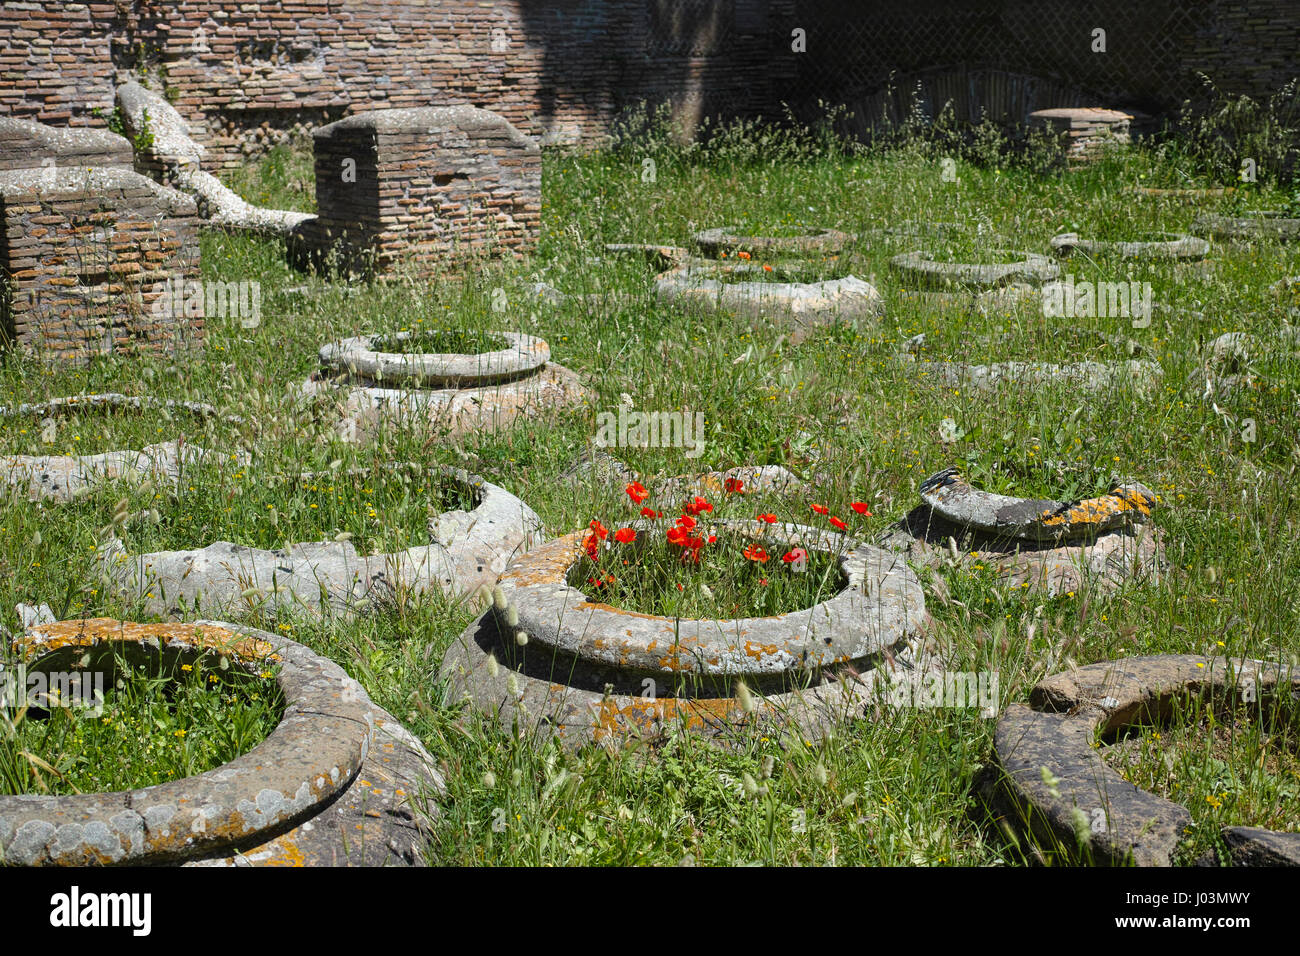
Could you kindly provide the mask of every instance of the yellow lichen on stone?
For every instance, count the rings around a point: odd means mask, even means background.
[[[144,624],[105,618],[94,618],[63,621],[37,627],[27,632],[38,640],[15,639],[14,650],[23,650],[29,657],[66,647],[90,647],[106,641],[142,643],[156,639],[162,646],[175,642],[232,655],[242,660],[277,662],[281,660],[269,642],[240,634],[219,626],[177,623]]]

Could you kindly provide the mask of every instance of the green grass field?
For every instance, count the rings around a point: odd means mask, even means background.
[[[1158,582],[1108,595],[1025,596],[970,568],[946,570],[948,588],[926,591],[937,643],[957,671],[996,670],[1003,702],[1024,701],[1036,680],[1071,665],[1145,653],[1217,653],[1295,663],[1300,640],[1299,358],[1281,346],[1253,357],[1254,385],[1208,401],[1200,349],[1224,331],[1271,334],[1293,319],[1268,285],[1300,270],[1300,246],[1215,244],[1202,264],[1069,259],[1062,266],[1079,281],[1142,281],[1170,308],[1140,328],[1126,318],[1045,319],[1037,303],[1011,309],[932,305],[901,288],[887,266],[891,256],[921,248],[959,260],[998,248],[1044,253],[1057,232],[1107,239],[1185,231],[1198,213],[1288,206],[1291,196],[1263,185],[1195,205],[1132,194],[1126,186],[1189,184],[1178,157],[1129,147],[1086,169],[1067,173],[958,161],[952,183],[932,150],[908,147],[848,154],[812,149],[767,150],[733,137],[710,149],[680,148],[656,139],[588,153],[545,153],[541,245],[529,260],[485,263],[437,282],[340,283],[293,273],[277,243],[208,232],[203,239],[204,278],[263,283],[261,326],[209,318],[206,355],[195,361],[108,358],[76,370],[9,361],[0,368],[0,402],[35,401],[92,390],[205,401],[246,420],[241,427],[122,415],[84,426],[99,451],[178,438],[256,456],[249,475],[410,460],[466,467],[522,497],[557,535],[627,508],[623,486],[568,488],[556,480],[596,433],[595,416],[630,396],[639,410],[703,412],[707,450],[692,460],[679,449],[614,450],[642,475],[773,463],[820,482],[816,499],[847,518],[851,501],[871,503],[860,529],[874,535],[914,507],[923,478],[954,463],[989,491],[1060,497],[1089,495],[1116,477],[1134,477],[1161,495],[1152,521],[1164,536],[1170,568]],[[286,633],[337,661],[420,737],[443,766],[448,788],[427,858],[442,865],[671,864],[1025,865],[1038,855],[986,826],[971,787],[991,758],[992,721],[966,709],[888,709],[801,750],[758,737],[724,753],[687,736],[652,752],[535,751],[447,707],[437,668],[445,649],[474,616],[474,607],[431,597],[386,607],[350,622],[286,617],[245,622]],[[340,445],[327,412],[304,406],[293,391],[315,368],[320,345],[352,334],[438,328],[537,334],[596,391],[597,402],[550,421],[453,442],[417,429],[387,432],[369,447]],[[768,324],[680,312],[657,301],[644,263],[604,257],[604,242],[688,243],[693,231],[736,222],[835,228],[858,235],[842,262],[885,295],[884,317],[871,326],[823,329],[796,347]],[[58,616],[130,616],[134,611],[104,589],[92,552],[122,493],[109,490],[59,508],[12,500],[0,505],[0,611],[11,628],[15,602],[50,603]],[[1131,338],[1164,369],[1160,385],[1144,394],[1128,388],[1087,395],[1062,385],[975,392],[943,387],[896,357],[906,340],[925,333],[924,361],[1075,361],[1098,356],[1098,339]],[[254,202],[310,209],[297,174],[311,162],[282,148],[238,184]],[[889,233],[905,220],[956,224],[937,241]],[[527,292],[539,280],[568,293],[607,293],[551,307]],[[259,487],[257,501],[289,515],[295,504]],[[28,440],[7,422],[6,448]],[[76,446],[61,427],[56,449]]]

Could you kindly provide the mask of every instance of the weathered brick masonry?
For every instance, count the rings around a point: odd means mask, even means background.
[[[1225,89],[1264,98],[1295,74],[1299,9],[1294,0],[1097,0],[913,0],[905,4],[862,3],[858,0],[244,0],[113,0],[106,2],[3,0],[0,17],[0,113],[38,119],[56,125],[103,125],[92,109],[112,110],[114,85],[141,65],[159,72],[167,93],[208,149],[213,169],[232,164],[297,124],[308,129],[365,109],[468,104],[498,112],[529,135],[563,140],[597,138],[624,108],[641,100],[671,100],[687,120],[715,113],[781,116],[783,101],[811,113],[818,99],[848,103],[863,117],[906,107],[917,82],[932,111],[953,98],[959,115],[977,119],[982,108],[1000,118],[1018,119],[1041,107],[1092,105],[1165,112],[1199,91],[1196,71],[1205,71]],[[1091,30],[1107,30],[1107,53],[1091,52]],[[807,52],[791,51],[791,30],[806,30]],[[883,94],[892,73],[899,92],[895,102]]]
[[[194,201],[131,170],[131,148],[123,138],[101,130],[53,130],[28,121],[0,118],[0,336],[36,352],[42,359],[83,361],[94,353],[146,350],[166,352],[196,348],[202,343],[202,317],[181,318],[168,309],[156,314],[152,306],[167,279],[194,280],[200,275],[196,212]]]
[[[433,272],[445,259],[522,250],[536,238],[540,223],[541,155],[536,142],[493,113],[467,106],[441,108],[390,109],[360,113],[316,130],[314,144],[319,218],[308,225],[314,232],[309,241],[320,249],[326,236],[340,240],[341,264],[350,268],[374,266],[376,272],[390,272],[399,261],[419,274]]]
[[[114,81],[124,81],[139,61],[164,70],[169,97],[207,147],[212,169],[231,165],[296,124],[307,130],[354,112],[386,107],[419,107],[467,104],[497,112],[527,134],[554,140],[592,139],[604,132],[622,107],[643,99],[676,101],[687,118],[722,112],[746,114],[779,107],[778,80],[796,69],[788,40],[794,0],[533,0],[485,3],[468,0],[293,0],[233,3],[210,0],[119,0],[115,3],[9,2],[0,3],[0,34],[11,34],[14,42],[1,55],[0,111],[57,123],[103,124],[90,110],[112,110]]]
[[[951,100],[958,120],[979,122],[982,112],[998,122],[1018,123],[1034,110],[1071,106],[1101,106],[1159,115],[1175,110],[1185,99],[1197,100],[1204,89],[1197,73],[1207,74],[1221,89],[1264,100],[1300,73],[1300,5],[1292,0],[1097,0],[1083,4],[1074,0],[911,0],[904,4],[859,3],[852,0],[799,0],[798,18],[807,31],[808,54],[798,60],[798,76],[791,85],[802,110],[810,113],[814,97],[851,106],[864,126],[885,112],[896,118],[907,114],[917,93],[931,116]],[[1094,51],[1094,30],[1104,30],[1105,52]]]

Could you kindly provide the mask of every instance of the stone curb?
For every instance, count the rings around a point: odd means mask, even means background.
[[[717,257],[719,253],[743,250],[751,253],[807,255],[817,253],[832,255],[838,254],[856,238],[852,235],[827,227],[809,235],[782,237],[742,236],[731,233],[731,227],[719,227],[698,232],[693,237],[694,244],[707,256]]]
[[[369,439],[386,424],[401,427],[423,426],[434,429],[445,429],[451,439],[477,431],[493,431],[507,427],[517,419],[592,403],[596,396],[571,369],[549,361],[537,373],[508,382],[472,388],[410,389],[350,385],[320,378],[319,372],[302,384],[303,397],[330,396],[342,392],[342,418],[337,425],[344,441],[361,442]]]
[[[1153,241],[1108,241],[1081,239],[1077,233],[1064,233],[1056,236],[1049,242],[1054,253],[1063,259],[1069,256],[1077,249],[1091,255],[1108,256],[1141,260],[1172,260],[1193,261],[1202,259],[1210,251],[1210,244],[1206,240],[1181,233],[1161,233],[1162,239]]]
[[[833,533],[791,524],[776,526],[753,521],[719,521],[708,523],[709,531],[780,548],[796,546],[836,555],[846,584],[836,595],[810,608],[769,617],[728,620],[682,620],[624,611],[595,600],[567,583],[567,575],[578,560],[585,531],[575,532],[541,546],[514,562],[498,582],[508,604],[518,608],[518,628],[529,634],[529,644],[595,669],[616,671],[639,689],[642,678],[743,678],[754,683],[770,677],[791,677],[802,684],[802,675],[841,664],[857,664],[883,653],[920,629],[926,614],[920,582],[898,557]],[[662,525],[642,535],[662,535]]]
[[[1042,385],[1058,383],[1087,392],[1104,392],[1130,385],[1140,391],[1151,388],[1163,378],[1163,368],[1155,361],[1130,359],[1125,361],[1107,362],[1090,361],[1066,364],[1012,361],[978,365],[961,362],[941,361],[931,362],[917,361],[915,368],[921,374],[934,376],[945,386],[970,388],[985,392],[1012,385]]]
[[[0,483],[22,490],[31,501],[45,500],[63,504],[89,491],[94,484],[119,478],[128,473],[146,475],[170,482],[177,480],[183,467],[200,461],[214,452],[181,440],[150,445],[141,450],[117,450],[87,456],[42,455],[17,455],[0,457]],[[0,407],[0,417],[38,416],[81,408],[118,408],[180,410],[205,418],[218,418],[218,409],[205,403],[156,399],[145,396],[129,396],[118,393],[99,393],[62,397],[39,403],[23,403],[16,406]],[[226,423],[243,424],[243,419],[237,416],[222,416]],[[247,455],[240,452],[239,461],[248,461]]]
[[[1058,841],[1065,847],[1085,847],[1094,860],[1114,865],[1170,866],[1192,820],[1185,807],[1134,787],[1108,765],[1093,744],[1096,733],[1116,733],[1134,722],[1163,719],[1171,713],[1175,699],[1194,695],[1209,700],[1236,699],[1248,681],[1260,701],[1278,693],[1300,694],[1300,675],[1258,661],[1211,659],[1190,655],[1163,655],[1104,662],[1074,669],[1043,680],[1031,691],[1030,706],[1010,705],[1004,713],[995,732],[995,755],[1004,775],[1001,785],[1020,815],[1020,823],[1041,838]],[[1231,838],[1242,861],[1295,847],[1295,835],[1261,831],[1267,838],[1236,832]]]
[[[444,656],[439,676],[447,683],[447,704],[466,703],[502,732],[525,739],[538,748],[553,738],[572,751],[593,742],[611,749],[643,742],[659,743],[678,730],[695,734],[722,746],[749,730],[794,745],[822,740],[843,723],[876,712],[880,705],[879,689],[884,672],[913,674],[932,665],[918,661],[910,643],[900,642],[891,655],[860,674],[845,669],[802,688],[765,694],[755,689],[748,700],[734,696],[653,696],[653,685],[642,683],[639,694],[596,691],[569,684],[575,676],[571,663],[558,656],[545,658],[535,653],[526,667],[514,642],[502,634],[498,616],[491,608],[469,625]]]
[[[109,392],[67,396],[39,403],[22,403],[16,406],[0,406],[0,416],[7,417],[33,416],[80,408],[125,407],[141,410],[146,408],[177,409],[202,417],[214,418],[221,417],[223,421],[234,424],[243,424],[244,418],[232,415],[220,416],[219,411],[211,404],[189,401],[163,400],[145,396],[130,396],[119,393]]]
[[[1116,484],[1105,496],[1067,502],[1044,499],[1025,499],[984,492],[971,486],[954,467],[929,476],[919,487],[921,498],[936,514],[954,524],[979,530],[1002,537],[1042,542],[1060,542],[1131,527],[1145,522],[1157,501],[1154,492],[1137,482]]]
[[[1019,261],[1011,263],[990,264],[961,263],[937,261],[927,252],[915,251],[891,257],[890,266],[907,283],[920,288],[953,285],[990,289],[1012,282],[1037,284],[1057,278],[1060,273],[1058,265],[1047,257],[1032,253],[995,249],[989,251],[994,254],[1004,252],[1022,257]]]
[[[218,453],[180,441],[147,445],[141,450],[117,450],[89,456],[0,456],[0,484],[24,493],[29,501],[45,500],[55,503],[67,503],[91,491],[95,485],[131,475],[151,478],[173,485],[178,481],[185,468],[210,458]],[[236,459],[247,464],[248,456],[241,453]]]
[[[1106,593],[1133,583],[1143,583],[1157,579],[1163,564],[1162,536],[1158,530],[1143,525],[1133,531],[1115,531],[1073,544],[1052,545],[976,532],[937,516],[927,505],[920,505],[874,540],[876,546],[903,553],[911,566],[938,568],[953,559],[949,539],[959,547],[957,559],[965,565],[979,563],[993,568],[1009,588],[1021,588],[1051,596],[1094,589]]]
[[[1235,187],[1189,188],[1131,187],[1126,187],[1124,191],[1126,194],[1178,199],[1190,204],[1200,199],[1215,198],[1232,194],[1236,191]]]
[[[792,345],[802,342],[819,326],[842,322],[853,324],[878,317],[883,312],[883,297],[872,285],[852,275],[839,279],[810,283],[760,281],[726,283],[712,276],[734,273],[736,267],[703,266],[693,260],[661,274],[655,280],[656,295],[660,300],[681,308],[697,308],[709,313],[729,313],[749,319],[768,319],[778,326],[790,328],[789,340]]]
[[[375,729],[373,706],[364,692],[341,668],[294,641],[250,629],[237,629],[217,622],[143,625],[103,618],[44,625],[33,629],[17,643],[29,661],[80,657],[87,651],[105,656],[115,649],[134,654],[167,653],[176,666],[207,653],[223,653],[238,667],[254,672],[269,664],[281,666],[277,681],[285,700],[285,712],[277,728],[258,746],[222,767],[191,777],[131,791],[54,797],[36,795],[0,796],[0,850],[6,863],[28,865],[159,864],[258,844],[320,812],[322,807],[346,792],[367,759]]]
[[[542,524],[535,512],[508,491],[464,470],[443,466],[439,472],[477,495],[478,503],[471,512],[447,511],[431,521],[432,544],[389,554],[361,556],[350,542],[325,541],[295,544],[287,550],[269,551],[219,541],[200,549],[130,555],[121,540],[112,533],[100,550],[100,561],[106,573],[133,598],[142,601],[147,613],[158,615],[180,614],[195,607],[212,614],[300,606],[315,612],[353,613],[365,604],[407,593],[418,593],[436,586],[454,598],[493,584],[509,562],[541,535]]]
[[[344,372],[367,385],[428,387],[485,385],[513,380],[534,372],[546,365],[550,358],[549,346],[544,340],[528,335],[510,332],[491,332],[507,341],[507,348],[479,354],[394,353],[374,350],[375,344],[384,341],[408,341],[414,336],[414,332],[401,332],[390,336],[370,335],[348,338],[323,346],[318,353],[323,368]]]
[[[597,483],[623,487],[636,480],[644,484],[656,498],[665,501],[685,501],[697,495],[732,494],[725,489],[729,481],[743,482],[743,494],[805,495],[811,491],[808,483],[781,465],[741,465],[726,470],[667,476],[662,473],[647,477],[636,473],[621,460],[604,451],[599,445],[592,443],[584,448],[559,477],[568,484],[580,484],[593,478]]]
[[[692,257],[688,249],[667,245],[632,243],[606,243],[603,248],[606,253],[613,255],[636,256],[642,257],[653,267],[661,271],[672,268]]]
[[[1236,217],[1206,214],[1199,217],[1191,224],[1193,232],[1213,238],[1243,241],[1269,239],[1284,242],[1300,237],[1300,218],[1288,218],[1283,211],[1267,210]]]

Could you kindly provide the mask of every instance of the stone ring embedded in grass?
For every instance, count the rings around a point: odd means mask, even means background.
[[[457,354],[379,353],[372,350],[373,338],[361,337],[326,346],[321,351],[321,361],[329,368],[344,368],[342,377],[316,371],[301,387],[304,398],[338,399],[342,417],[337,427],[345,441],[362,441],[384,426],[442,429],[452,438],[476,431],[492,431],[503,428],[521,417],[556,411],[593,401],[594,396],[573,371],[549,360],[549,346],[542,339],[511,333],[492,333],[513,344],[511,348],[479,355]]]
[[[732,227],[720,227],[697,232],[692,240],[704,255],[717,257],[721,254],[742,251],[752,254],[763,255],[783,254],[801,256],[813,254],[837,255],[856,238],[852,235],[833,229],[818,229],[802,235],[780,236],[741,236],[731,232]]]
[[[1059,383],[1090,392],[1103,392],[1130,384],[1140,390],[1148,388],[1163,378],[1163,368],[1154,361],[1130,359],[1112,362],[1089,361],[1063,364],[1040,362],[1002,362],[980,365],[958,362],[919,363],[917,369],[926,374],[935,374],[944,385],[988,391],[1000,386],[1013,385],[1040,385]]]
[[[1138,187],[1125,187],[1125,192],[1130,194],[1164,198],[1178,199],[1188,203],[1201,199],[1214,198],[1232,194],[1236,191],[1235,187],[1184,188]]]
[[[904,220],[884,229],[884,234],[899,239],[916,239],[951,238],[961,235],[967,231],[968,227],[960,223],[948,222],[932,222],[924,220]]]
[[[945,386],[986,391],[1013,384],[1038,386],[1057,383],[1091,392],[1106,391],[1129,384],[1140,390],[1150,387],[1162,379],[1164,372],[1159,363],[1149,359],[1126,358],[1121,360],[1062,363],[1031,361],[1008,361],[974,365],[968,362],[923,360],[920,355],[925,346],[924,334],[910,338],[897,356],[901,361],[914,363],[917,373],[935,377]],[[1065,327],[1053,333],[1079,341],[1087,336],[1104,347],[1122,349],[1129,356],[1143,354],[1147,349],[1133,340],[1092,331]]]
[[[1188,235],[1176,233],[1159,233],[1160,238],[1146,241],[1108,241],[1083,239],[1076,233],[1065,233],[1055,236],[1050,242],[1051,248],[1060,258],[1068,257],[1077,249],[1089,254],[1118,256],[1125,259],[1194,261],[1202,259],[1209,251],[1210,245],[1206,240]]]
[[[271,665],[279,668],[276,680],[286,707],[277,728],[256,747],[222,766],[194,776],[129,791],[63,796],[35,795],[0,796],[0,855],[5,863],[22,865],[169,864],[188,862],[296,865],[386,864],[418,862],[427,831],[420,818],[435,812],[426,798],[443,787],[428,752],[336,664],[293,641],[261,631],[210,621],[182,624],[139,624],[100,618],[37,625],[15,643],[32,669],[113,671],[115,654],[131,659],[154,658],[175,669],[206,655],[219,655],[229,666],[256,673]]]
[[[556,733],[566,745],[658,735],[677,717],[691,730],[718,737],[751,719],[793,726],[806,739],[820,736],[833,721],[859,713],[869,686],[856,675],[873,669],[887,656],[899,657],[928,624],[922,589],[914,573],[897,557],[832,533],[795,525],[763,526],[751,521],[713,522],[715,530],[837,554],[845,584],[837,594],[809,608],[768,617],[727,620],[681,619],[626,611],[596,601],[567,582],[585,532],[574,532],[540,547],[514,563],[499,583],[504,611],[489,609],[448,651],[441,670],[452,685],[452,700],[464,695],[506,729],[517,719],[543,737]],[[738,680],[754,691],[751,705],[735,687]],[[528,636],[522,647],[513,639],[521,631]]]
[[[1060,269],[1050,258],[1032,253],[994,249],[991,254],[1018,257],[1014,261],[1002,263],[960,263],[934,260],[931,254],[923,251],[915,251],[894,256],[890,261],[891,268],[915,287],[940,287],[957,285],[976,288],[989,289],[1015,282],[1036,284],[1058,278]]]
[[[1134,786],[1108,765],[1094,744],[1098,733],[1114,736],[1135,723],[1168,719],[1177,701],[1195,697],[1217,702],[1264,702],[1284,696],[1300,698],[1300,674],[1256,661],[1206,658],[1189,655],[1160,655],[1097,663],[1055,675],[1040,682],[1030,694],[1030,706],[1010,704],[997,724],[994,747],[1002,775],[997,802],[1009,802],[1013,822],[1042,840],[1066,848],[1068,854],[1114,865],[1171,866],[1193,820],[1187,808]],[[1300,865],[1300,835],[1250,827],[1229,827],[1221,832],[1236,865]]]
[[[656,293],[660,300],[682,307],[693,307],[715,313],[728,313],[747,318],[768,318],[779,326],[790,327],[789,341],[795,345],[807,338],[815,328],[840,321],[856,324],[860,320],[877,317],[883,309],[883,298],[872,285],[852,275],[837,279],[809,283],[761,281],[725,282],[723,278],[754,272],[762,267],[750,265],[728,266],[691,260],[658,276],[655,280]]]
[[[22,490],[30,501],[45,500],[64,503],[88,492],[96,483],[118,479],[128,474],[153,476],[168,482],[176,481],[183,468],[213,454],[206,449],[179,440],[145,446],[142,450],[116,450],[94,455],[13,455],[0,457],[0,484]],[[8,418],[50,415],[83,409],[98,410],[126,408],[135,410],[158,409],[168,414],[178,410],[211,420],[220,416],[217,409],[205,403],[156,399],[148,396],[128,396],[117,392],[63,397],[40,403],[25,403],[10,407],[0,407],[0,417]],[[244,422],[238,416],[225,416],[222,420],[236,425]]]
[[[986,568],[1008,587],[1036,589],[1050,596],[1094,589],[1104,592],[1154,577],[1163,564],[1160,531],[1148,527],[1139,508],[1126,513],[1121,506],[1128,501],[1105,496],[1086,503],[1085,518],[1099,517],[1100,522],[1070,521],[1071,505],[989,495],[975,491],[957,477],[953,468],[928,478],[922,485],[923,502],[875,539],[878,546],[904,554],[913,566],[939,568],[951,562],[960,563],[969,571]],[[1064,520],[1047,524],[1042,513]],[[946,495],[941,484],[955,478]],[[1116,519],[1132,513],[1129,524]],[[1028,536],[1015,536],[1028,530]]]
[[[990,493],[973,488],[955,468],[948,468],[927,478],[919,488],[922,500],[939,516],[955,524],[1002,537],[1042,542],[1055,542],[1092,537],[1145,522],[1157,501],[1154,493],[1136,481],[1115,484],[1107,494],[1089,499],[1067,502],[1044,499],[1025,499]]]
[[[349,338],[323,346],[318,353],[323,368],[346,372],[350,376],[369,382],[404,386],[427,387],[484,385],[511,381],[539,370],[549,361],[550,351],[546,342],[533,336],[510,332],[492,332],[487,334],[505,341],[506,348],[475,354],[453,353],[410,353],[381,351],[385,342],[407,342],[419,339],[419,332],[400,332],[392,335],[368,335]]]
[[[541,532],[541,520],[528,506],[508,491],[460,469],[444,466],[438,469],[445,478],[472,494],[475,505],[471,511],[447,511],[430,519],[430,544],[388,554],[361,556],[350,541],[322,541],[293,544],[288,549],[271,551],[220,541],[192,550],[131,554],[113,531],[99,550],[100,564],[130,599],[141,601],[148,613],[162,615],[180,613],[187,607],[215,613],[299,605],[315,611],[330,609],[348,613],[369,602],[420,592],[435,586],[454,598],[492,585],[515,555],[528,549]]]
[[[1290,217],[1284,210],[1265,210],[1249,212],[1236,217],[1211,214],[1202,215],[1195,220],[1192,226],[1194,232],[1220,239],[1239,240],[1273,239],[1282,242],[1300,238],[1300,218]]]

